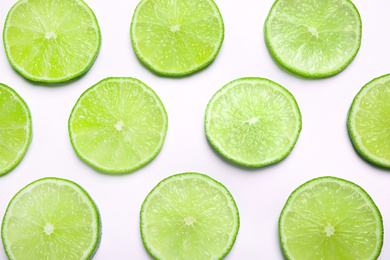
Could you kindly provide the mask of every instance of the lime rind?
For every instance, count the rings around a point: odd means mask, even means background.
[[[278,66],[287,72],[298,76],[303,78],[316,79],[330,77],[335,75],[339,73],[345,69],[353,60],[356,56],[359,50],[361,45],[362,31],[362,24],[361,17],[355,5],[351,1],[347,0],[343,0],[345,4],[348,4],[356,16],[358,23],[357,31],[358,39],[354,48],[354,52],[345,59],[342,64],[332,70],[325,71],[321,72],[308,72],[305,70],[300,69],[291,65],[280,56],[270,42],[270,38],[269,28],[267,25],[270,21],[272,16],[275,16],[275,14],[278,4],[285,0],[276,0],[272,6],[268,16],[267,17],[265,22],[264,27],[265,42],[267,47],[271,54],[272,59],[275,61]]]
[[[126,173],[142,167],[156,157],[161,150],[164,143],[168,127],[168,116],[164,106],[161,100],[155,92],[149,87],[141,81],[137,79],[128,77],[110,77],[100,81],[88,89],[80,96],[72,110],[68,122],[68,128],[70,140],[73,147],[77,155],[85,162],[97,169],[104,172],[113,173]],[[162,113],[164,120],[163,128],[161,137],[160,142],[157,147],[155,151],[148,157],[143,160],[137,164],[127,168],[121,168],[123,169],[105,167],[88,158],[78,149],[72,133],[72,124],[74,112],[85,96],[90,92],[94,90],[94,88],[104,83],[111,81],[127,81],[138,84],[143,87],[143,89],[151,94],[156,102]]]
[[[6,32],[8,27],[7,25],[12,14],[16,10],[18,6],[24,3],[28,3],[29,0],[20,0],[12,6],[6,18],[3,33],[3,39],[6,55],[12,67],[17,71],[24,77],[30,80],[35,82],[52,83],[59,83],[68,81],[79,77],[85,74],[91,68],[95,61],[98,55],[100,49],[101,43],[101,34],[97,19],[94,13],[90,7],[82,0],[75,0],[86,9],[93,19],[94,19],[96,28],[95,28],[98,34],[98,43],[94,52],[95,53],[91,53],[91,58],[89,62],[81,69],[76,73],[71,74],[65,77],[58,78],[54,78],[36,77],[27,72],[24,68],[20,66],[15,63],[10,55],[9,46],[6,39]]]
[[[348,115],[347,126],[349,135],[353,145],[356,151],[367,161],[386,168],[390,168],[390,160],[376,156],[369,151],[363,144],[360,137],[355,129],[355,119],[356,115],[359,110],[359,105],[360,101],[365,95],[369,91],[377,86],[377,85],[390,80],[390,74],[387,74],[376,78],[372,80],[362,87],[360,91],[355,96],[350,108]]]
[[[23,99],[19,96],[17,92],[8,86],[1,83],[0,84],[0,91],[3,90],[7,91],[7,92],[12,94],[14,98],[18,101],[23,108],[26,113],[27,119],[28,117],[26,128],[28,129],[27,132],[28,135],[25,141],[25,144],[23,149],[21,149],[19,154],[15,159],[15,160],[8,165],[9,166],[3,169],[0,169],[0,176],[5,174],[7,173],[18,165],[23,158],[27,151],[32,137],[32,123],[31,114],[27,105]]]
[[[134,29],[134,20],[137,14],[141,8],[143,4],[151,0],[142,0],[137,6],[134,13],[130,28],[130,34],[133,47],[136,54],[139,59],[151,70],[156,73],[163,75],[177,77],[184,76],[195,72],[204,68],[214,61],[220,50],[224,39],[224,23],[222,17],[217,5],[213,0],[206,0],[214,10],[215,16],[217,17],[220,24],[220,37],[218,41],[218,45],[208,59],[201,63],[197,65],[186,70],[180,71],[164,70],[157,67],[148,59],[143,56],[139,50],[137,43],[135,40]]]
[[[240,225],[240,221],[238,209],[233,197],[229,191],[224,185],[212,178],[204,174],[197,173],[193,172],[185,172],[187,173],[176,174],[168,177],[159,182],[150,192],[145,199],[141,207],[140,216],[140,230],[142,241],[146,249],[153,258],[161,260],[165,259],[149,244],[143,230],[146,224],[143,220],[145,212],[145,208],[147,207],[149,202],[155,194],[158,194],[158,191],[166,184],[172,181],[189,178],[197,178],[206,181],[208,185],[215,187],[223,193],[229,201],[230,207],[234,216],[235,222],[235,226],[233,227],[234,233],[230,234],[229,246],[227,246],[224,252],[216,258],[210,258],[210,260],[220,260],[224,258],[231,250],[234,245],[239,229]]]
[[[16,193],[12,199],[7,207],[2,223],[1,237],[2,237],[3,244],[6,254],[10,260],[16,260],[12,254],[11,250],[7,244],[7,236],[5,226],[8,220],[12,216],[9,216],[9,212],[12,208],[17,198],[22,195],[29,192],[35,186],[45,182],[51,183],[55,182],[60,185],[67,185],[73,188],[72,189],[83,195],[81,197],[85,203],[90,206],[92,212],[94,212],[96,218],[95,225],[96,232],[95,233],[95,240],[94,244],[90,246],[90,249],[86,255],[85,260],[93,258],[97,251],[100,245],[101,240],[102,228],[102,224],[100,214],[98,209],[95,203],[90,196],[81,186],[74,182],[69,180],[53,177],[47,177],[35,181],[29,184]],[[62,182],[62,184],[58,183]]]
[[[209,141],[216,150],[226,158],[238,164],[249,167],[260,167],[272,164],[280,161],[286,157],[293,149],[297,141],[302,128],[302,117],[297,102],[294,97],[287,89],[280,85],[270,80],[264,78],[250,77],[245,78],[240,78],[228,83],[215,93],[209,102],[206,109],[205,118],[205,129],[206,135]],[[248,81],[259,81],[259,80],[264,82],[275,90],[277,90],[283,93],[285,97],[289,99],[293,105],[294,114],[297,118],[297,126],[290,145],[286,148],[285,152],[274,158],[270,158],[264,161],[260,162],[246,161],[241,158],[235,157],[226,151],[218,141],[213,138],[209,131],[209,126],[211,117],[211,113],[213,101],[224,94],[229,88],[233,88],[236,84]]]
[[[377,226],[377,230],[379,231],[378,240],[379,244],[377,244],[376,249],[372,254],[372,256],[366,260],[374,260],[378,258],[381,252],[383,244],[384,231],[383,226],[383,221],[381,213],[376,205],[373,200],[365,190],[356,184],[347,180],[335,177],[327,176],[315,178],[301,185],[292,192],[283,208],[280,216],[278,225],[279,229],[279,235],[282,249],[286,257],[290,260],[296,259],[288,253],[286,238],[283,231],[283,227],[285,216],[288,212],[296,196],[300,194],[301,191],[309,189],[319,183],[330,182],[337,182],[352,189],[364,199],[366,203],[371,209],[375,214]],[[312,249],[308,248],[308,250],[314,250]]]

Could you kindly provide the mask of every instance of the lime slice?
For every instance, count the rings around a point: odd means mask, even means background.
[[[46,82],[63,82],[84,74],[92,65],[98,53],[101,41],[100,30],[95,16],[91,9],[81,0],[68,0],[64,1],[48,0],[20,0],[10,10],[7,17],[4,28],[4,45],[8,59],[13,67],[25,77],[33,81]]]
[[[168,120],[164,106],[154,91],[137,79],[129,78],[107,78],[94,85],[82,94],[72,110],[69,120],[69,133],[73,147],[78,155],[86,162],[103,171],[120,173],[133,170],[145,164],[154,158],[161,149],[166,135]]]
[[[162,74],[176,76],[188,74],[200,69],[212,62],[218,53],[223,41],[224,35],[224,27],[222,18],[217,6],[212,0],[178,0],[174,1],[166,0],[143,0],[138,4],[133,17],[130,32],[133,46],[138,57],[143,62],[151,69],[156,72]]]
[[[142,206],[140,216],[140,226],[142,239],[147,251],[156,259],[165,260],[178,259],[196,259],[201,260],[222,259],[231,249],[235,241],[239,227],[239,214],[233,198],[227,189],[220,183],[203,174],[193,173],[184,173],[171,176],[160,182],[147,196]]]
[[[257,167],[274,163],[281,160],[289,154],[293,148],[298,138],[302,125],[300,112],[297,104],[291,93],[281,86],[276,83],[266,79],[260,78],[242,78],[233,81],[227,84],[216,93],[209,102],[206,110],[205,121],[205,130],[207,137],[212,145],[225,157],[235,162],[246,166]]]
[[[362,188],[351,182],[333,177],[320,177],[305,183],[296,189],[290,196],[280,216],[279,225],[280,237],[283,250],[289,260],[313,259],[332,260],[374,260],[379,256],[383,242],[383,226],[381,214],[372,199]]]
[[[79,186],[73,182],[67,180],[55,178],[44,178],[36,181],[28,185],[16,194],[9,204],[4,217],[2,227],[2,237],[5,250],[10,260],[41,259],[91,259],[99,245],[101,233],[101,226],[99,213],[97,207],[87,193]]]
[[[328,77],[340,72],[354,59],[360,47],[361,41],[361,20],[357,8],[348,0],[334,0],[330,1],[318,0],[303,0],[299,1],[281,0],[277,0],[272,7],[265,23],[265,39],[271,54],[278,64],[286,70],[303,77],[314,78]]]
[[[363,157],[369,161],[384,167],[390,167],[390,128],[389,130],[390,122],[390,74],[375,79],[365,85],[356,96],[353,101],[349,114],[348,121],[348,128],[351,139],[356,149]]]
[[[29,109],[24,101],[14,90],[7,86],[0,83],[0,175],[7,173],[19,163],[27,151],[31,138],[32,127],[31,126],[31,117]]]

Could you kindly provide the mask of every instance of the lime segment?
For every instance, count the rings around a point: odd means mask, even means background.
[[[333,0],[329,1],[319,0],[302,0],[298,1],[282,0],[277,0],[272,7],[265,23],[265,36],[266,42],[273,57],[281,67],[291,72],[304,77],[314,78],[329,77],[343,70],[355,57],[360,47],[361,41],[361,21],[360,16],[355,6],[348,0]]]
[[[227,189],[221,184],[207,176],[195,173],[184,173],[169,177],[160,182],[149,194],[142,205],[141,214],[141,233],[144,245],[151,255],[156,259],[190,259],[208,260],[221,259],[232,249],[239,227],[239,214],[233,198]]]
[[[310,181],[297,188],[290,196],[280,216],[279,227],[281,243],[285,254],[289,260],[313,259],[334,260],[356,260],[361,259],[372,260],[377,259],[383,245],[383,226],[381,214],[375,204],[370,197],[362,188],[351,182],[332,177],[322,177]]]
[[[204,67],[210,63],[216,56],[222,44],[224,36],[224,29],[222,17],[215,3],[211,0],[180,0],[176,1],[164,0],[143,0],[138,5],[135,11],[132,22],[130,32],[134,48],[137,55],[146,65],[156,72],[163,74],[176,76],[188,74]]]
[[[301,128],[301,115],[297,104],[291,93],[281,86],[276,83],[266,79],[258,78],[242,78],[233,81],[227,84],[216,93],[209,102],[206,110],[205,121],[205,129],[207,137],[213,146],[225,157],[237,163],[248,166],[255,167],[267,165],[279,161],[288,155],[293,148],[298,138]]]
[[[33,81],[46,82],[63,82],[79,76],[87,71],[91,66],[97,55],[101,41],[100,30],[95,16],[91,9],[81,0],[69,0],[65,1],[45,0],[20,0],[10,10],[7,17],[4,28],[4,44],[7,56],[12,66],[25,77]]]
[[[0,83],[0,175],[7,173],[19,163],[27,151],[31,138],[32,127],[31,126],[31,117],[30,112],[26,104],[23,100],[14,90],[7,86]]]
[[[388,74],[373,80],[364,86],[356,96],[353,101],[350,111],[348,121],[348,128],[352,142],[359,153],[370,162],[386,167],[390,167],[390,89],[390,74]]]
[[[84,161],[101,170],[109,172],[127,172],[135,169],[145,164],[154,158],[161,149],[166,135],[168,121],[165,109],[161,101],[153,90],[137,79],[129,78],[108,78],[101,81],[83,93],[75,105],[69,119],[69,133],[72,144],[76,152]]]
[[[9,204],[3,220],[2,229],[2,236],[4,247],[9,259],[13,260],[36,259],[91,259],[99,246],[101,230],[99,214],[97,208],[87,193],[79,186],[71,181],[54,178],[46,178],[31,183],[16,194]]]

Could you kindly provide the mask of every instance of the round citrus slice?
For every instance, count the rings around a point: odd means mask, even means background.
[[[68,0],[64,1],[48,0],[21,0],[13,6],[9,12],[5,23],[3,36],[5,49],[8,59],[13,67],[25,77],[33,81],[44,82],[63,82],[84,74],[92,65],[98,53],[101,41],[100,30],[95,16],[91,9],[81,0]]]
[[[168,118],[163,104],[153,90],[137,79],[129,78],[108,78],[101,81],[84,92],[74,106],[69,119],[69,132],[72,145],[78,155],[86,162],[103,171],[120,173],[133,170],[145,164],[154,158],[161,149],[167,132]]]
[[[10,260],[41,259],[77,259],[84,260],[91,259],[97,250],[99,245],[101,234],[101,225],[99,213],[97,207],[87,193],[79,186],[75,183],[67,180],[55,178],[44,178],[36,181],[28,185],[17,193],[13,198],[9,204],[4,217],[2,225],[2,237],[3,243],[6,253]]]
[[[220,183],[205,175],[196,173],[184,173],[171,176],[160,182],[147,196],[142,206],[140,216],[140,224],[141,234],[144,245],[150,254],[156,259],[164,260],[177,259],[192,259],[213,260],[222,259],[231,249],[235,241],[239,227],[239,214],[233,198],[227,189]]]
[[[179,0],[175,1],[165,0],[143,0],[138,4],[133,17],[130,32],[133,45],[136,53],[140,60],[146,64],[149,68],[158,73],[167,75],[178,76],[188,74],[200,69],[212,62],[218,53],[223,41],[224,35],[224,27],[222,18],[217,6],[212,0]]]
[[[356,96],[353,101],[349,114],[348,121],[348,128],[351,139],[356,149],[363,157],[369,161],[384,167],[390,167],[390,113],[390,74],[388,74],[373,80],[364,86]]]
[[[355,57],[360,47],[361,41],[361,20],[357,8],[348,0],[334,0],[330,1],[318,0],[303,0],[299,1],[281,0],[276,0],[270,11],[265,23],[265,39],[271,54],[278,64],[283,68],[290,72],[303,77],[316,78],[329,77],[343,70]]]
[[[261,78],[242,78],[233,81],[227,84],[216,93],[209,102],[206,110],[205,119],[205,131],[208,139],[213,146],[225,157],[235,162],[246,166],[257,167],[274,163],[286,157],[292,150],[298,138],[302,126],[300,110],[294,98],[290,92],[278,84],[269,80]]]
[[[379,256],[383,242],[383,226],[381,214],[370,196],[360,187],[348,181],[332,177],[320,177],[312,180],[298,187],[290,196],[281,214],[279,222],[280,239],[284,253],[289,260],[313,259],[332,260],[374,260]]]
[[[16,166],[21,160],[27,151],[31,138],[32,127],[31,126],[31,117],[29,109],[24,101],[14,90],[7,86],[0,83],[0,175],[5,174]]]

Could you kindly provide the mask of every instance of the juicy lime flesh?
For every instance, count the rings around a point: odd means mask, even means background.
[[[280,230],[283,247],[290,259],[320,259],[329,260],[362,259],[375,259],[380,250],[382,243],[382,221],[379,212],[370,198],[359,188],[346,182],[329,179],[323,179],[323,181],[314,182],[294,192],[288,203],[282,213],[281,224]]]
[[[12,200],[4,218],[3,227],[3,241],[7,253],[10,259],[88,259],[97,244],[99,233],[98,228],[99,224],[97,212],[90,199],[80,188],[66,182],[49,180],[39,182],[28,187],[23,190]]]
[[[111,171],[119,171],[132,169],[148,161],[155,156],[161,148],[167,130],[167,118],[163,105],[154,92],[137,80],[131,79],[110,79],[99,83],[80,98],[72,113],[70,123],[70,131],[73,145],[80,156],[84,158],[96,167]]]
[[[238,230],[238,212],[231,196],[226,194],[225,188],[215,184],[213,180],[209,179],[196,177],[197,175],[183,176],[185,177],[177,177],[172,179],[157,187],[148,197],[148,201],[144,204],[141,213],[141,230],[144,241],[148,249],[153,255],[159,259],[188,259],[189,255],[193,259],[219,259],[229,251],[233,243]]]
[[[362,154],[369,154],[369,156],[390,166],[390,113],[389,115],[390,107],[390,77],[387,77],[380,82],[372,84],[359,98],[354,105],[356,110],[353,114],[354,117],[352,127],[356,136],[356,142],[366,151]]]
[[[211,0],[179,0],[175,1],[163,0],[154,1],[146,0],[139,5],[134,16],[131,33],[135,49],[140,58],[155,70],[163,73],[180,74],[185,74],[203,66],[214,58],[220,47],[223,39],[223,21],[216,6]]]
[[[29,144],[31,133],[31,124],[30,113],[23,100],[7,87],[1,84],[0,85],[0,175],[11,169],[21,158],[25,153]]]
[[[265,164],[278,158],[282,155],[288,153],[292,148],[298,136],[301,124],[299,111],[294,99],[286,91],[268,81],[262,80],[243,80],[231,85],[218,94],[210,102],[207,114],[206,122],[206,128],[208,135],[217,146],[232,158],[248,164]]]
[[[295,1],[279,0],[274,6],[266,22],[267,38],[268,43],[277,59],[281,65],[291,71],[310,76],[323,76],[336,73],[346,66],[356,54],[360,46],[361,32],[361,23],[359,15],[355,7],[347,0],[315,0]]]
[[[98,25],[95,16],[86,4],[79,0],[62,1],[42,0],[24,0],[17,3],[11,10],[8,16],[5,27],[4,38],[7,54],[12,65],[25,76],[33,80],[42,81],[63,81],[72,78],[81,74],[88,69],[95,58],[100,45],[100,34]]]

